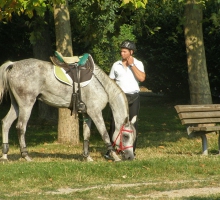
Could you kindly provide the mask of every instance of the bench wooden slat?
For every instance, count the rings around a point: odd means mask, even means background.
[[[220,118],[210,118],[204,119],[205,118],[201,119],[182,119],[181,121],[183,125],[192,124],[199,124],[214,123],[218,123],[220,122]]]
[[[180,113],[178,114],[180,119],[185,119],[185,118],[189,119],[196,118],[220,118],[220,111],[212,111],[210,112],[196,112]]]
[[[206,134],[211,133],[215,133],[213,132],[219,133],[220,129],[220,125],[216,125],[216,123],[220,123],[220,104],[208,104],[204,105],[176,105],[175,108],[181,121],[184,126],[185,124],[187,128],[187,132],[190,137],[194,137],[199,136],[202,138],[202,144],[203,154],[206,155],[208,154],[208,147]],[[220,152],[220,133],[218,142],[219,146],[219,154]]]
[[[205,132],[212,131],[219,131],[220,130],[220,126],[209,126],[207,127],[189,127],[189,131],[207,131]]]
[[[178,113],[183,112],[187,112],[192,111],[190,112],[197,111],[220,111],[220,104],[208,104],[206,105],[179,105],[175,106],[175,108],[177,112]]]

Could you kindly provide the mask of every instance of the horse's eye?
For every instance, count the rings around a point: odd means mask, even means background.
[[[123,138],[124,143],[125,142],[129,140],[129,135],[125,135],[124,133]]]

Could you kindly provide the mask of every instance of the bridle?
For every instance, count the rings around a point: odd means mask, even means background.
[[[123,137],[122,132],[126,132],[131,133],[134,131],[132,130],[128,130],[124,128],[125,126],[123,123],[122,127],[121,127],[119,132],[115,140],[112,145],[114,147],[119,145],[116,145],[116,141],[119,139],[120,139],[119,146],[119,148],[117,148],[117,153],[118,153],[122,152],[122,154],[124,150],[129,148],[133,148],[133,144],[132,146],[125,146],[127,147],[123,146],[122,137],[122,135]]]

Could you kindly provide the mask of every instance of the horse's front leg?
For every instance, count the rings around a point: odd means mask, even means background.
[[[93,161],[93,160],[90,155],[89,152],[89,142],[91,131],[91,119],[87,114],[83,114],[83,139],[84,137],[83,146],[83,155],[87,162],[89,162]]]
[[[102,115],[102,113],[97,111],[92,113],[89,113],[99,132],[100,133],[103,140],[107,147],[107,150],[111,153],[109,153],[113,160],[116,161],[121,161],[121,160],[118,156],[114,150],[110,141],[109,135],[106,129],[106,128]]]

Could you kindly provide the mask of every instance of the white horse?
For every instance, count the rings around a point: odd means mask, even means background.
[[[49,105],[60,108],[67,108],[70,106],[71,98],[73,90],[72,86],[62,83],[56,79],[53,73],[53,64],[51,63],[31,58],[14,62],[9,61],[3,64],[0,68],[0,103],[2,100],[3,94],[8,91],[11,99],[11,106],[9,111],[2,121],[2,135],[3,143],[1,160],[8,160],[7,156],[9,149],[9,141],[8,137],[10,128],[13,122],[18,118],[16,126],[20,145],[21,157],[26,159],[27,161],[31,161],[26,147],[25,138],[26,127],[33,107],[37,99],[40,100]],[[123,159],[134,160],[133,143],[136,137],[136,132],[133,124],[136,120],[136,117],[129,122],[128,106],[127,99],[123,92],[99,67],[95,65],[93,77],[88,85],[81,88],[82,101],[86,104],[89,119],[84,122],[83,127],[83,133],[84,141],[83,154],[87,159],[87,161],[93,161],[89,153],[89,144],[91,120],[93,121],[102,137],[103,140],[106,145],[108,150],[111,150],[111,155],[115,161],[121,160],[115,152],[110,140],[102,115],[102,111],[108,102],[112,110],[115,121],[115,131],[113,135],[114,146],[122,155]]]

